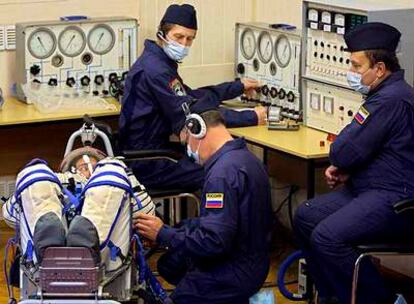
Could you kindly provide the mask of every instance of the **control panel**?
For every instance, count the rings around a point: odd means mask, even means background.
[[[357,113],[362,102],[362,96],[358,93],[328,84],[324,84],[309,80],[304,80],[304,91],[306,91],[306,99],[307,101],[305,110],[307,114],[307,124],[312,127],[334,134],[338,134],[345,126],[351,122],[355,114]]]
[[[135,19],[123,17],[112,17],[67,21],[57,21],[26,23],[16,24],[16,69],[17,83],[16,87],[18,98],[23,101],[27,100],[20,85],[32,82],[54,87],[63,86],[76,89],[83,93],[105,97],[115,91],[114,86],[124,79],[130,67],[137,58],[137,37],[138,25]]]
[[[243,77],[258,80],[263,85],[252,100],[260,103],[280,108],[280,113],[281,117],[290,118],[296,120],[300,120],[302,116],[302,110],[300,100],[300,63],[301,39],[300,32],[296,30],[276,29],[265,23],[238,23],[236,26],[236,62],[235,70],[236,77],[243,78]],[[247,101],[247,96],[242,99]]]
[[[339,85],[347,86],[347,82],[346,75],[350,65],[350,53],[345,51],[346,45],[343,37],[344,33],[357,25],[367,21],[367,16],[359,15],[355,13],[351,13],[337,12],[321,8],[317,6],[310,6],[307,11],[306,22],[307,55],[305,67],[305,75],[325,82],[329,82]]]
[[[405,77],[408,83],[413,84],[414,41],[409,24],[414,23],[414,3],[410,6],[383,0],[365,2],[354,0],[333,0],[328,3],[324,0],[310,0],[303,1],[302,52],[302,95],[304,111],[304,121],[306,125],[334,134],[339,133],[352,119],[363,101],[362,95],[356,93],[349,88],[347,81],[347,73],[350,68],[350,53],[346,51],[346,45],[344,39],[344,35],[358,25],[367,22],[384,22],[392,25],[401,31],[402,37],[397,53],[401,65],[405,70]]]

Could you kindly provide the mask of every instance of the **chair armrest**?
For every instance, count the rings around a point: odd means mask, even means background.
[[[388,252],[409,253],[414,253],[414,244],[408,240],[406,241],[408,242],[385,243],[379,243],[367,244],[359,245],[358,244],[357,249],[360,253],[377,252]]]
[[[155,149],[153,150],[125,150],[121,152],[121,154],[125,159],[126,162],[131,161],[141,160],[162,159],[166,159],[175,162],[176,162],[183,156],[179,153],[168,149]]]
[[[414,210],[414,198],[409,198],[411,199],[406,199],[398,202],[393,206],[394,210],[395,213],[399,214],[405,212],[409,210]]]

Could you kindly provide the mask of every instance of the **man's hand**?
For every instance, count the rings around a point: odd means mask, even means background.
[[[262,106],[256,106],[254,109],[254,110],[256,113],[258,120],[258,125],[263,125],[267,123],[267,108]]]
[[[134,228],[138,229],[139,234],[144,237],[151,241],[156,241],[157,236],[160,230],[163,225],[163,221],[159,218],[155,216],[141,213],[138,213],[136,218],[134,218]]]
[[[342,173],[338,168],[332,165],[326,169],[325,174],[326,181],[329,187],[332,188],[336,187],[338,185],[343,183],[347,181],[349,177],[349,174]]]
[[[256,88],[258,88],[261,86],[259,82],[259,81],[246,78],[244,78],[240,80],[242,83],[244,87],[244,94],[248,97],[252,97],[255,93]]]

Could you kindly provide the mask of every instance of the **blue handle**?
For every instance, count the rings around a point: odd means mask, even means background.
[[[69,16],[61,16],[60,19],[62,21],[69,21],[86,20],[90,18],[88,16],[80,15],[73,15]]]

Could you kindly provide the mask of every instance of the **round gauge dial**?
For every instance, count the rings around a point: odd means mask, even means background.
[[[56,38],[53,32],[46,28],[39,28],[31,33],[27,41],[28,49],[32,56],[38,59],[44,59],[50,57],[56,49]]]
[[[344,27],[345,25],[345,16],[342,14],[335,14],[334,21],[334,23],[335,25]]]
[[[273,51],[273,45],[271,37],[269,33],[265,31],[264,31],[262,32],[261,32],[258,38],[258,53],[259,57],[263,63],[267,63],[272,59]]]
[[[84,49],[86,45],[86,38],[83,30],[76,26],[68,26],[60,33],[58,41],[59,49],[65,56],[72,57],[78,56]]]
[[[88,35],[88,44],[91,51],[97,54],[102,55],[107,53],[112,50],[115,42],[115,34],[112,28],[107,25],[103,24],[99,24],[92,28]]]
[[[241,47],[241,51],[243,55],[246,59],[250,59],[254,56],[256,49],[256,42],[255,37],[253,32],[250,28],[246,28],[241,35],[241,39],[240,43]]]
[[[275,43],[275,58],[280,67],[286,67],[289,63],[290,62],[292,53],[291,46],[290,42],[287,36],[283,35],[280,35],[277,39]]]
[[[319,15],[317,10],[315,9],[309,9],[308,12],[308,20],[311,21],[317,22],[319,20],[318,15]]]

